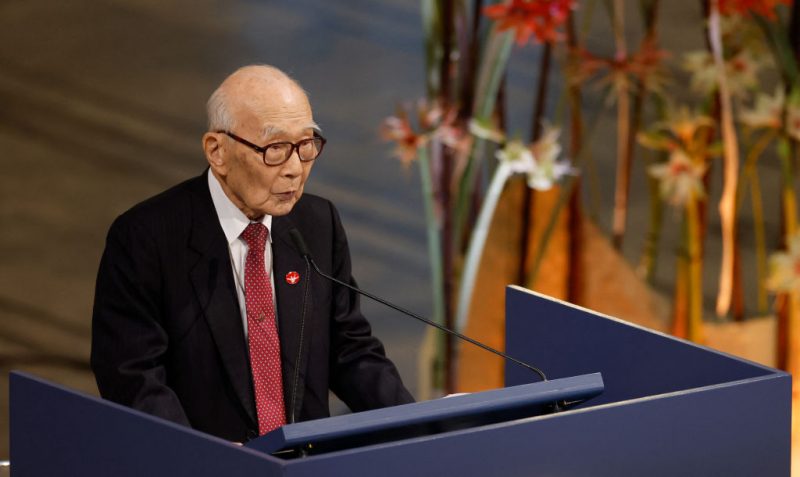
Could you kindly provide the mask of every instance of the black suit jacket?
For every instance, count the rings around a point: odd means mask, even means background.
[[[245,441],[256,436],[258,427],[249,359],[227,242],[213,205],[205,173],[136,206],[116,219],[110,229],[98,275],[93,316],[91,362],[102,397],[234,441]],[[273,265],[287,422],[327,417],[329,388],[355,412],[413,401],[393,365],[386,357],[381,343],[371,335],[370,326],[360,312],[357,295],[312,273],[287,234],[294,227],[301,232],[320,268],[346,282],[353,283],[348,246],[337,212],[329,201],[307,194],[300,199],[290,214],[272,219]],[[290,270],[301,273],[300,282],[292,286],[283,279]]]

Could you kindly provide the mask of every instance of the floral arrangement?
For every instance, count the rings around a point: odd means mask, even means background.
[[[382,136],[396,144],[395,154],[406,167],[417,166],[422,178],[433,280],[435,318],[462,331],[469,320],[470,302],[492,219],[507,187],[525,187],[525,205],[545,190],[559,195],[546,221],[545,234],[541,240],[522,239],[520,282],[531,283],[536,276],[557,219],[564,210],[581,217],[581,184],[593,121],[587,121],[582,92],[588,87],[606,90],[605,107],[616,110],[616,162],[613,218],[609,238],[620,249],[625,238],[632,166],[640,147],[654,152],[646,169],[652,193],[648,239],[637,268],[645,279],[652,278],[664,207],[671,207],[684,223],[674,282],[673,333],[703,342],[703,253],[711,199],[707,186],[714,166],[722,171],[722,191],[716,206],[723,246],[716,297],[716,315],[729,319],[744,319],[738,223],[739,209],[748,201],[754,215],[754,240],[758,261],[758,309],[766,313],[770,307],[768,295],[774,293],[773,308],[779,318],[779,365],[791,370],[800,368],[800,237],[794,181],[800,141],[800,91],[798,77],[800,11],[787,0],[700,0],[707,46],[674,59],[691,75],[692,100],[680,105],[670,93],[671,55],[658,47],[659,0],[638,0],[643,33],[634,49],[625,34],[626,21],[623,0],[604,1],[612,29],[614,52],[610,58],[595,53],[576,26],[578,17],[587,26],[597,14],[594,0],[512,0],[493,3],[476,0],[422,0],[426,64],[426,99],[402,106],[382,124]],[[532,127],[527,136],[506,130],[505,75],[513,47],[540,49],[539,77],[532,112]],[[771,247],[766,243],[762,194],[757,167],[769,154],[774,143],[782,169],[781,212],[782,246]],[[565,77],[563,111],[558,120],[544,116],[549,80],[556,70]],[[453,391],[454,346],[445,340],[439,353],[437,387]],[[763,88],[760,79],[764,74],[776,77],[774,88]],[[579,288],[580,268],[566,271]],[[531,211],[524,205],[519,219],[526,224]],[[561,145],[563,130],[569,143]]]

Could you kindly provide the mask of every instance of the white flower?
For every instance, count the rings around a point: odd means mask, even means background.
[[[781,129],[783,111],[785,100],[785,96],[782,88],[777,87],[773,96],[762,93],[758,93],[753,109],[743,111],[740,115],[740,121],[750,127],[756,129],[762,128]]]
[[[564,176],[577,173],[576,169],[571,166],[567,160],[557,161],[558,157],[561,151],[561,147],[558,142],[559,129],[545,126],[545,131],[541,139],[535,143],[530,148],[518,140],[513,140],[507,143],[503,149],[497,151],[496,157],[507,166],[512,174],[526,174],[528,187],[541,191],[550,189]]]
[[[515,139],[506,144],[503,148],[498,150],[495,155],[498,160],[507,165],[511,172],[515,174],[526,174],[532,171],[536,166],[533,154],[529,148],[519,140]]]
[[[778,252],[771,255],[769,261],[769,274],[765,285],[768,290],[775,292],[787,292],[800,289],[800,233],[795,233],[789,240],[787,252]]]
[[[748,50],[743,50],[726,59],[724,67],[729,89],[732,95],[738,97],[744,97],[748,91],[758,86],[758,73],[765,61],[755,58]],[[705,94],[709,94],[717,89],[719,79],[713,57],[710,52],[702,50],[684,53],[683,68],[692,73],[691,86],[694,91]]]
[[[706,167],[695,163],[690,158],[683,149],[676,149],[670,155],[669,160],[665,163],[653,165],[648,168],[649,174],[660,181],[660,194],[672,204],[678,206],[684,205],[692,198],[701,198],[705,196],[704,186],[702,180]]]
[[[775,93],[771,96],[761,93],[757,95],[754,108],[744,111],[740,115],[740,121],[753,129],[762,129],[760,128],[779,130],[783,129],[785,133],[796,140],[800,140],[800,97],[794,93],[787,101],[782,87],[777,87]],[[784,108],[785,110],[785,121],[784,118]]]
[[[528,174],[528,186],[537,190],[547,190],[553,187],[554,183],[566,175],[577,174],[577,169],[573,168],[567,160],[557,161],[558,157],[561,152],[562,148],[558,142],[558,138],[560,134],[560,129],[545,125],[543,137],[533,145],[532,149],[535,161],[535,167],[533,171]]]

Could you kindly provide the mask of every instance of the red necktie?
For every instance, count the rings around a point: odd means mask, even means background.
[[[250,223],[241,236],[248,245],[245,268],[245,299],[247,318],[249,352],[253,378],[260,436],[285,424],[285,416],[281,368],[280,345],[277,330],[270,277],[265,268],[264,254],[268,231],[262,223]]]

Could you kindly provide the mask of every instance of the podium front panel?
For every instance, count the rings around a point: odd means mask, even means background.
[[[12,373],[10,377],[11,442],[10,451],[13,477],[71,476],[90,477],[190,476],[194,477],[253,476],[270,477],[283,475],[284,461],[233,444],[213,436],[100,399],[71,390],[23,373]]]

